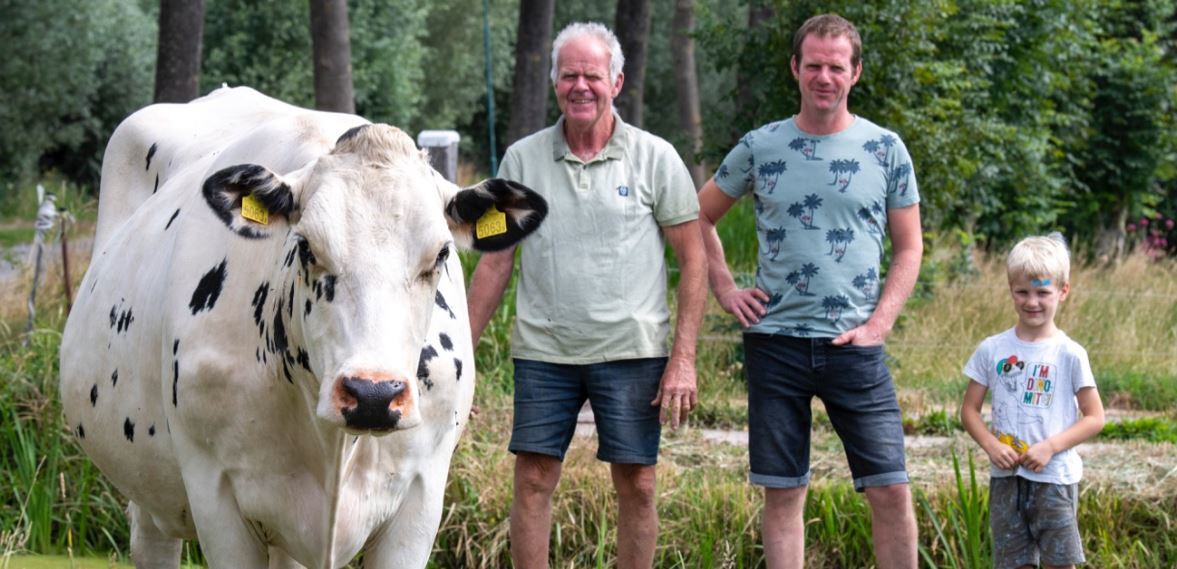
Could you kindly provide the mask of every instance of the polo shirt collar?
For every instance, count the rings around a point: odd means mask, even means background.
[[[628,137],[629,126],[622,119],[614,109],[612,113],[614,121],[614,132],[600,153],[589,162],[613,159],[622,159],[624,155],[625,143]],[[564,116],[561,115],[554,127],[555,132],[552,138],[553,160],[557,161],[562,160],[581,161],[578,157],[570,151],[563,133]]]

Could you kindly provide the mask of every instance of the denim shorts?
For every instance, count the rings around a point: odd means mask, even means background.
[[[771,488],[791,488],[807,485],[810,477],[809,463],[812,397],[817,396],[823,401],[831,423],[842,441],[856,489],[907,483],[902,420],[893,384],[885,363],[883,346],[833,346],[830,338],[801,338],[753,333],[744,333],[749,398],[749,448],[752,483]]]
[[[514,423],[509,449],[512,453],[527,452],[556,457],[562,461],[574,435],[579,411],[586,399],[591,402],[598,438],[597,459],[617,464],[654,465],[657,460],[661,430],[659,407],[651,405],[658,391],[667,357],[623,360],[581,365],[559,364],[514,358]]]
[[[993,540],[994,568],[1015,568],[1027,565],[1036,566],[1041,562],[1046,565],[1061,566],[1083,563],[1085,559],[1077,521],[1078,495],[1077,484],[1064,485],[1032,481],[1018,476],[990,478],[990,523]]]

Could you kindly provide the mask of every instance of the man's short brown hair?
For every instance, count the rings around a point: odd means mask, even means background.
[[[799,66],[802,58],[802,43],[807,35],[816,35],[820,37],[831,37],[846,36],[850,42],[852,47],[851,65],[856,67],[860,63],[862,48],[861,38],[856,28],[851,22],[836,14],[831,13],[814,16],[805,21],[795,34],[793,41],[793,51],[796,62]]]

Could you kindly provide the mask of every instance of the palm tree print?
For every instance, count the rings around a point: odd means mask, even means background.
[[[753,134],[750,132],[744,135],[739,141],[739,144],[741,144],[748,148],[751,148],[751,145],[754,139]]]
[[[806,296],[813,296],[813,294],[808,292],[811,280],[815,276],[820,272],[820,268],[812,263],[806,263],[801,268],[799,272],[799,282],[797,282],[796,287],[800,294]]]
[[[796,324],[792,329],[792,335],[799,337],[808,337],[813,331],[812,327],[808,324],[804,323]]]
[[[872,267],[867,269],[865,273],[857,275],[853,280],[852,283],[855,288],[861,291],[868,300],[874,299],[877,291],[878,278],[876,270]]]
[[[821,229],[814,225],[813,222],[815,211],[822,206],[823,200],[816,194],[811,194],[804,197],[803,206],[807,211],[807,216],[803,215],[801,219],[806,229],[814,230]]]
[[[764,180],[765,193],[772,194],[779,178],[787,169],[787,163],[783,160],[778,160],[761,164],[757,172],[759,177]]]
[[[788,207],[787,212],[791,217],[798,218],[801,222],[804,229],[818,229],[811,225],[813,214],[807,210],[801,202],[795,202]]]
[[[822,160],[822,158],[816,156],[816,146],[820,141],[816,139],[812,139],[803,137],[799,137],[792,140],[789,144],[789,148],[799,152],[804,156],[806,160]]]
[[[908,188],[909,180],[909,175],[911,171],[911,167],[910,163],[904,163],[892,169],[888,178],[888,193],[898,193],[902,196],[905,196]]]
[[[716,178],[723,179],[727,177],[730,173],[729,169],[727,164],[722,164],[716,173]]]
[[[786,236],[786,229],[782,227],[772,229],[768,229],[766,233],[766,241],[771,255],[770,259],[775,260],[780,251],[782,243]]]
[[[835,323],[841,316],[843,311],[850,306],[849,298],[844,295],[838,295],[836,296],[827,296],[822,299],[822,306],[826,313],[826,318]]]
[[[854,174],[860,171],[860,165],[857,160],[849,159],[838,159],[831,161],[829,170],[833,175],[833,180],[829,185],[837,185],[840,193],[844,193],[849,185]]]
[[[847,228],[836,228],[827,231],[826,236],[826,240],[830,245],[830,250],[826,255],[835,255],[835,262],[840,262],[845,254],[849,243],[853,241],[855,237],[853,229]]]
[[[864,143],[863,149],[872,154],[875,158],[879,166],[886,168],[890,168],[890,162],[889,157],[892,146],[897,142],[896,138],[889,134],[884,134],[877,140],[871,140]]]
[[[765,309],[771,309],[781,302],[783,298],[783,293],[773,293],[765,305]]]
[[[882,228],[876,216],[876,212],[881,212],[882,208],[879,202],[876,201],[870,208],[863,206],[857,210],[857,216],[867,225],[869,233],[882,234]]]

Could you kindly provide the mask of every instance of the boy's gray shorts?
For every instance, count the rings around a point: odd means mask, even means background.
[[[993,540],[993,561],[995,569],[1014,569],[1027,565],[1036,566],[1040,564],[1060,566],[1083,563],[1085,559],[1077,522],[1078,493],[1077,484],[1064,485],[1031,481],[1017,476],[991,478],[989,501],[991,533]]]

